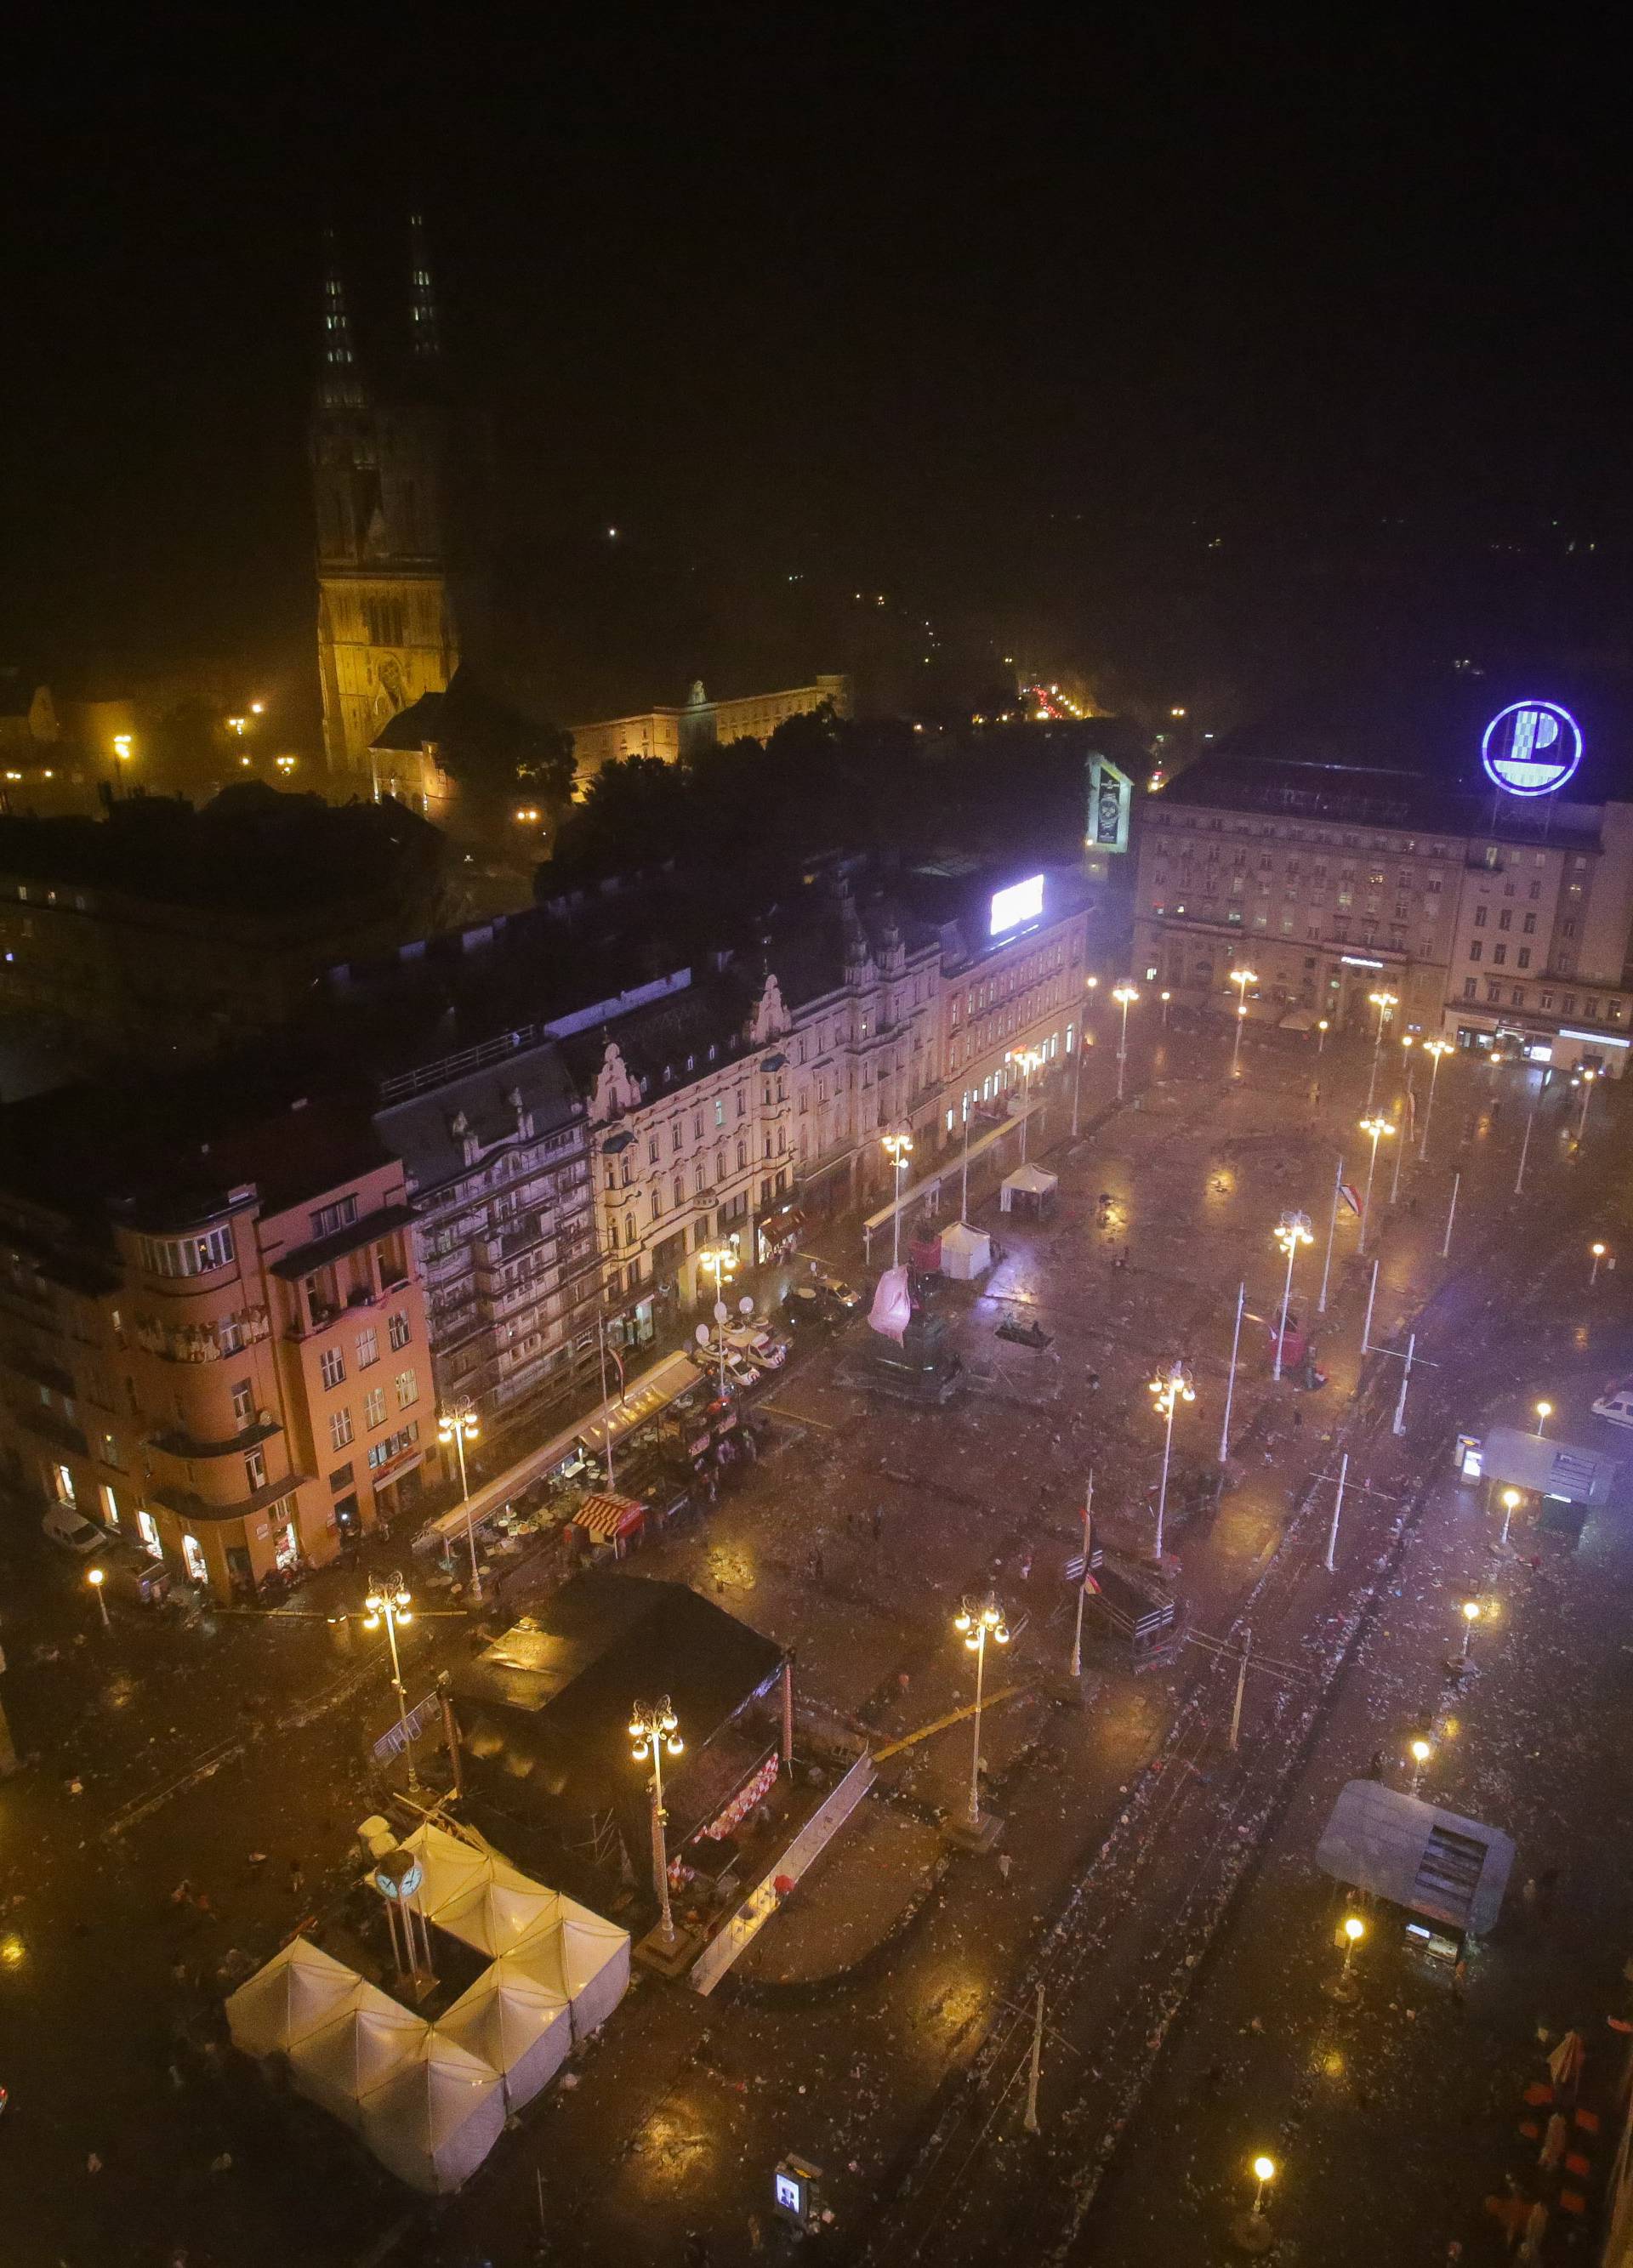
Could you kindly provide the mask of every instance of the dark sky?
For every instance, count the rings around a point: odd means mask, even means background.
[[[99,647],[304,654],[312,602],[302,446],[321,223],[338,225],[366,313],[403,258],[402,215],[425,210],[462,380],[489,404],[516,561],[558,628],[545,670],[674,698],[680,670],[750,681],[761,668],[857,662],[890,689],[933,653],[926,684],[967,681],[1000,652],[1179,692],[1412,637],[1452,652],[1482,639],[1601,644],[1619,633],[1627,593],[1627,193],[1614,60],[1540,18],[1529,48],[1462,16],[1444,33],[1201,14],[1063,34],[1052,12],[624,11],[577,11],[497,38],[472,14],[218,18],[110,43],[84,28],[12,57],[4,158],[10,274],[0,462],[9,526],[0,580],[0,655],[67,661]],[[888,593],[883,619],[860,620],[855,590]]]

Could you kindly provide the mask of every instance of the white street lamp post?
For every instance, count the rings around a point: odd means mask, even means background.
[[[698,1266],[711,1277],[715,1294],[713,1310],[717,1327],[719,1345],[720,1395],[723,1402],[726,1392],[726,1324],[729,1312],[722,1295],[724,1288],[736,1271],[738,1261],[736,1251],[728,1243],[704,1248],[698,1256]],[[706,1342],[707,1335],[704,1329],[703,1336]]]
[[[989,1594],[981,1601],[963,1600],[954,1624],[964,1638],[966,1648],[976,1654],[976,1689],[973,1724],[973,1740],[967,1815],[970,1830],[978,1830],[980,1822],[979,1785],[985,1648],[989,1636],[999,1645],[1008,1644],[1010,1634],[1002,1612],[994,1596]]]
[[[1397,1141],[1394,1168],[1392,1179],[1390,1203],[1392,1206],[1397,1202],[1401,1164],[1407,1145],[1406,1134],[1405,1102],[1403,1099],[1393,1128]]]
[[[1023,1101],[1021,1125],[1020,1163],[1025,1164],[1027,1152],[1028,1125],[1030,1112],[1030,1079],[1034,1071],[1042,1066],[1045,1059],[1041,1052],[1035,1049],[1026,1048],[1008,1052],[1005,1060],[1018,1064],[1023,1076]]]
[[[1084,1014],[1077,1035],[1076,1064],[1075,1068],[1071,1130],[1072,1139],[1076,1140],[1079,1133],[1079,1108],[1082,1065],[1087,1042],[1086,1027],[1086,1011],[1089,1002],[1098,985],[1098,977],[1090,974],[1085,979]]]
[[[1452,1043],[1443,1039],[1436,1039],[1424,1042],[1424,1051],[1431,1059],[1431,1072],[1425,1109],[1423,1128],[1420,1145],[1420,1163],[1426,1160],[1428,1142],[1438,1071],[1442,1058],[1452,1051]]]
[[[1430,1742],[1420,1737],[1410,1742],[1409,1750],[1414,1767],[1409,1792],[1415,1798],[1419,1793],[1423,1769],[1430,1759],[1433,1752]]]
[[[388,1636],[410,1789],[418,1789],[419,1784],[413,1756],[397,1639],[397,1625],[410,1623],[410,1594],[403,1586],[400,1575],[394,1574],[366,1597],[364,1627],[370,1630],[378,1629],[383,1622]]]
[[[1535,1406],[1537,1419],[1536,1434],[1539,1439],[1543,1437],[1546,1421],[1553,1413],[1553,1405],[1548,1400],[1539,1400]]]
[[[1328,1019],[1324,1018],[1318,1020],[1318,1057],[1319,1061],[1324,1052],[1325,1038],[1329,1027]]]
[[[902,1175],[907,1168],[907,1163],[913,1146],[911,1134],[905,1130],[884,1135],[882,1145],[891,1157],[893,1173],[893,1241],[892,1269],[899,1266],[900,1189]]]
[[[1240,1334],[1245,1306],[1245,1281],[1240,1283],[1233,1332],[1231,1356],[1227,1383],[1227,1394],[1222,1425],[1219,1456],[1222,1466],[1228,1463],[1230,1453],[1230,1432]]]
[[[1371,1113],[1378,1071],[1381,1052],[1381,1042],[1385,1023],[1392,1011],[1398,1004],[1398,997],[1385,990],[1370,993],[1369,999],[1378,1010],[1378,1024],[1365,1108],[1368,1115]]]
[[[1607,1258],[1607,1248],[1602,1241],[1596,1241],[1591,1245],[1592,1266],[1590,1279],[1590,1289],[1595,1285],[1601,1262]]]
[[[1385,1136],[1393,1136],[1395,1130],[1392,1123],[1380,1116],[1363,1118],[1360,1123],[1360,1130],[1370,1137],[1371,1143],[1367,1179],[1363,1196],[1358,1249],[1363,1253],[1366,1250],[1370,1222],[1370,1206],[1379,1140]]]
[[[1164,1445],[1160,1481],[1153,1556],[1159,1567],[1163,1558],[1166,1491],[1170,1470],[1174,1412],[1179,1401],[1194,1402],[1196,1395],[1183,1361],[1174,1360],[1166,1372],[1149,1382],[1149,1388],[1155,1398],[1154,1407],[1165,1421]]]
[[[1084,1608],[1090,1583],[1090,1565],[1092,1525],[1093,1474],[1091,1468],[1088,1478],[1083,1522],[1083,1563],[1082,1579],[1079,1585],[1070,1674],[1075,1680],[1082,1676],[1082,1643]]]
[[[1585,1136],[1590,1102],[1596,1074],[1592,1067],[1585,1067],[1580,1075],[1583,1086],[1583,1097],[1578,1130],[1578,1142],[1581,1142]]]
[[[479,1421],[469,1401],[462,1399],[438,1417],[438,1440],[445,1447],[452,1444],[456,1447],[462,1501],[466,1513],[468,1543],[471,1569],[472,1596],[479,1605],[483,1598],[481,1575],[474,1535],[474,1521],[471,1514],[465,1454],[466,1441],[477,1440],[480,1432]]]
[[[1282,1216],[1275,1238],[1286,1257],[1287,1264],[1283,1299],[1280,1315],[1273,1375],[1278,1382],[1282,1373],[1283,1346],[1288,1324],[1292,1275],[1297,1252],[1301,1245],[1312,1243],[1313,1240],[1307,1215],[1300,1211],[1285,1211]]]
[[[667,1694],[652,1705],[637,1703],[629,1727],[635,1762],[651,1761],[652,1837],[654,1878],[660,1903],[661,1935],[666,1945],[672,1946],[676,1939],[670,1901],[665,1828],[667,1820],[662,1791],[662,1755],[679,1756],[685,1746],[677,1731],[677,1719]]]
[[[1255,972],[1245,968],[1231,971],[1229,981],[1238,988],[1237,1023],[1232,1054],[1230,1075],[1233,1079],[1239,1075],[1239,1052],[1243,1025],[1246,1018],[1245,995],[1247,987],[1258,982]]]
[[[1124,1098],[1127,1051],[1127,1017],[1129,1006],[1139,999],[1138,989],[1126,983],[1114,989],[1112,997],[1121,1008],[1121,1029],[1118,1056],[1117,1100],[1120,1102]]]

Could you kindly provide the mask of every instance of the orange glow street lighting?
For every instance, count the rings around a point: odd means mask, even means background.
[[[662,1786],[662,1756],[677,1756],[683,1752],[684,1743],[678,1733],[678,1720],[667,1694],[654,1704],[636,1704],[629,1727],[635,1762],[651,1761],[652,1840],[655,1884],[659,1895],[661,1934],[665,1944],[671,1947],[676,1938],[670,1902],[665,1830],[667,1821]]]
[[[479,1604],[483,1597],[480,1570],[475,1542],[466,1468],[466,1443],[477,1439],[480,1429],[477,1415],[468,1399],[462,1398],[437,1417],[438,1441],[445,1447],[453,1444],[456,1448],[462,1500],[466,1512],[468,1543],[471,1567],[472,1595]]]
[[[418,1789],[419,1783],[414,1761],[397,1640],[398,1627],[411,1623],[410,1597],[399,1575],[394,1575],[366,1596],[364,1628],[373,1631],[384,1624],[388,1638],[394,1686],[396,1695],[410,1789]]]
[[[1367,1179],[1363,1201],[1358,1250],[1365,1252],[1370,1225],[1370,1206],[1379,1140],[1385,1137],[1393,1137],[1396,1130],[1393,1123],[1379,1115],[1364,1118],[1360,1122],[1360,1130],[1370,1137],[1371,1145]]]
[[[1140,998],[1138,989],[1126,983],[1113,989],[1111,998],[1119,1005],[1121,1012],[1121,1028],[1118,1057],[1117,1100],[1120,1102],[1124,1099],[1127,1050],[1127,1015],[1129,1007]]]
[[[1600,1264],[1607,1257],[1607,1247],[1601,1241],[1595,1241],[1589,1247],[1592,1263],[1590,1278],[1590,1289],[1595,1285]]]
[[[984,1695],[984,1664],[986,1646],[989,1638],[999,1646],[1009,1644],[1010,1634],[1002,1611],[993,1594],[988,1594],[983,1600],[964,1600],[953,1624],[963,1638],[966,1649],[976,1654],[976,1689],[973,1721],[973,1742],[967,1815],[968,1828],[974,1832],[980,1827],[980,1793],[979,1790],[981,1719]]]
[[[1542,1438],[1547,1419],[1553,1414],[1553,1405],[1548,1400],[1540,1400],[1535,1405],[1537,1419],[1536,1433],[1538,1438]]]
[[[87,1581],[92,1587],[100,1609],[102,1625],[106,1629],[111,1626],[104,1591],[106,1571],[100,1567],[93,1567],[87,1571]]]
[[[1399,1005],[1398,997],[1385,989],[1369,994],[1369,1001],[1378,1008],[1378,1026],[1365,1108],[1368,1114],[1371,1113],[1384,1028],[1394,1008]]]
[[[1257,974],[1245,967],[1230,972],[1229,981],[1238,987],[1237,1026],[1232,1054],[1230,1076],[1234,1079],[1239,1075],[1239,1052],[1242,1027],[1247,1014],[1245,995],[1247,987],[1258,983]]]
[[[1437,1075],[1442,1059],[1453,1051],[1453,1043],[1440,1038],[1424,1042],[1424,1053],[1431,1058],[1431,1072],[1425,1109],[1423,1127],[1420,1147],[1420,1163],[1426,1160],[1428,1140]]]

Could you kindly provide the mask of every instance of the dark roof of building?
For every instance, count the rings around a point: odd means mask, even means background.
[[[467,1174],[462,1138],[454,1131],[455,1120],[462,1117],[484,1150],[515,1133],[518,1121],[517,1101],[530,1123],[535,1138],[545,1138],[570,1125],[582,1112],[558,1044],[551,1042],[520,1051],[499,1063],[387,1108],[376,1118],[382,1137],[403,1159],[415,1192],[424,1192]]]
[[[373,748],[388,752],[416,752],[439,739],[446,696],[441,692],[429,692],[394,714],[371,744]]]
[[[681,1085],[747,1052],[746,1026],[759,984],[733,968],[697,978],[685,989],[559,1042],[568,1067],[587,1088],[600,1070],[609,1040],[616,1044],[631,1075],[658,1094],[667,1086]]]
[[[640,1781],[631,1759],[628,1726],[634,1705],[669,1694],[688,1747],[698,1751],[777,1675],[785,1650],[684,1585],[602,1569],[581,1572],[532,1617],[454,1674],[456,1695],[466,1706],[485,1715],[533,1786],[572,1810],[600,1810],[623,1804]]]
[[[392,1161],[358,1095],[329,1094],[310,1099],[247,1093],[216,1071],[125,1084],[68,1086],[28,1098],[0,1111],[0,1190],[105,1232],[111,1217],[156,1231],[183,1228],[225,1211],[229,1191],[253,1182],[265,1214],[323,1194]]]
[[[0,665],[0,717],[26,718],[29,713],[33,701],[44,681],[38,672],[27,670],[19,666]]]
[[[1495,794],[1489,784],[1482,793],[1467,792],[1425,773],[1356,762],[1274,759],[1222,749],[1187,769],[1162,792],[1161,805],[1179,808],[1228,809],[1275,817],[1467,836],[1563,839],[1595,836],[1598,807],[1569,794],[1526,800]]]

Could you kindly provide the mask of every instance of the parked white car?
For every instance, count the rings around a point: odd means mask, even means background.
[[[48,1538],[61,1546],[78,1554],[88,1554],[105,1547],[110,1540],[106,1531],[70,1506],[57,1503],[42,1516],[42,1528]]]
[[[1633,1378],[1607,1385],[1602,1395],[1591,1405],[1593,1413],[1615,1424],[1633,1427]]]
[[[738,1327],[727,1331],[728,1346],[763,1369],[770,1371],[780,1368],[787,1360],[787,1344],[765,1328]]]

